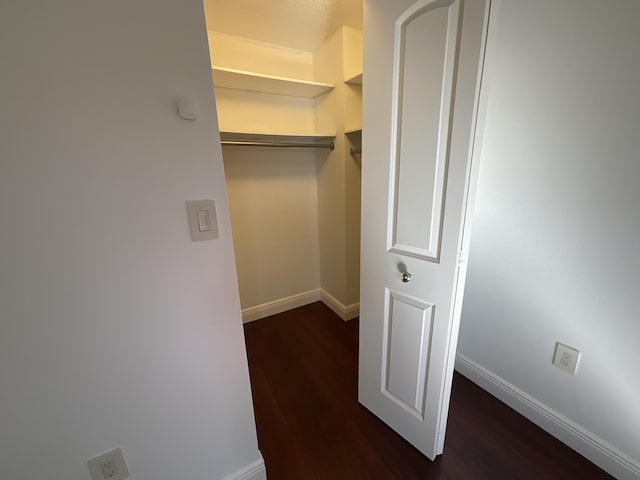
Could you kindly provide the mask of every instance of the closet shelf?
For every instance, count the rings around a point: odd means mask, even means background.
[[[355,134],[362,133],[362,127],[356,127],[358,128],[349,129],[345,131],[345,134],[349,135],[350,134]]]
[[[345,83],[351,84],[362,85],[363,81],[363,73],[361,72],[345,80]]]
[[[334,85],[310,81],[288,78],[268,75],[214,66],[212,70],[214,81],[214,86],[218,87],[288,96],[309,98],[313,98],[322,94],[334,88]]]
[[[316,134],[280,134],[228,131],[221,131],[220,136],[223,145],[234,145],[239,146],[243,145],[252,146],[277,146],[316,147],[333,149],[333,141],[336,135]]]

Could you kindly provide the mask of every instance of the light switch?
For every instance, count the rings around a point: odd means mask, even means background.
[[[217,219],[214,200],[195,200],[186,202],[190,228],[191,237],[192,241],[199,241],[219,238]]]
[[[207,232],[211,230],[210,216],[208,210],[198,210],[197,213],[198,226],[200,232]]]

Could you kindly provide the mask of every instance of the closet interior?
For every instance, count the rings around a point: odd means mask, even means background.
[[[345,320],[356,317],[359,312],[360,202],[362,104],[362,31],[343,25],[309,51],[215,30],[208,21],[208,37],[234,242],[243,320],[247,322],[320,300]],[[216,14],[214,5],[205,3],[208,18]]]

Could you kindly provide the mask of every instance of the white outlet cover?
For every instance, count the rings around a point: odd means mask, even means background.
[[[561,343],[557,342],[553,361],[553,365],[573,375],[576,374],[581,355],[581,352],[576,349]]]
[[[129,477],[129,471],[121,448],[119,447],[99,455],[88,460],[88,466],[92,480],[123,480]]]

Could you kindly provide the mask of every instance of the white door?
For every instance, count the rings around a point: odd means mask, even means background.
[[[488,16],[489,0],[365,0],[363,114],[361,299],[360,326],[359,401],[431,459],[442,453],[453,371],[465,268],[459,257],[467,249],[468,235],[463,235],[476,166],[471,162]]]

